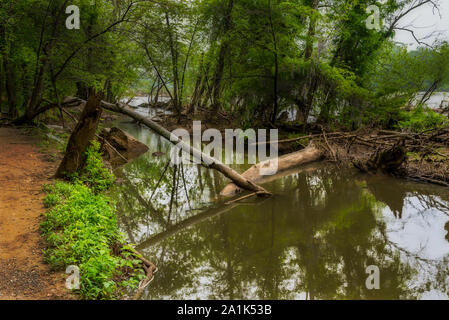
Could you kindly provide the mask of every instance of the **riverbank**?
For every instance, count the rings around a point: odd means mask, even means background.
[[[63,270],[71,266],[79,271],[79,282],[76,289],[82,299],[130,299],[134,291],[139,288],[139,283],[145,279],[148,273],[146,267],[151,269],[150,280],[155,267],[141,258],[127,242],[120,232],[117,224],[116,211],[113,200],[103,193],[114,183],[115,177],[104,166],[99,149],[101,144],[92,142],[86,152],[85,167],[68,181],[58,181],[51,185],[45,186],[46,196],[43,203],[49,208],[41,225],[42,235],[46,242],[47,247],[44,252],[45,260],[53,268],[57,270]]]
[[[36,137],[29,135],[24,129],[8,128],[0,128],[0,285],[0,299],[28,299],[32,300],[57,299],[70,299],[74,298],[65,287],[66,275],[62,272],[52,272],[44,260],[42,251],[44,247],[40,233],[40,225],[43,219],[42,215],[45,211],[43,204],[44,194],[41,187],[46,183],[50,183],[55,170],[57,163],[49,161],[50,157],[38,152]]]
[[[62,156],[60,150],[64,144],[64,134],[55,135],[38,128],[22,128],[0,127],[0,299],[58,300],[63,299],[131,299],[141,280],[151,280],[155,266],[139,255],[132,247],[128,246],[117,226],[114,201],[102,193],[114,182],[114,176],[105,168],[98,152],[99,144],[95,144],[95,149],[88,149],[86,169],[71,181],[63,182],[52,179]],[[64,272],[69,265],[79,268],[79,288],[73,291],[66,290],[66,280],[68,275]]]

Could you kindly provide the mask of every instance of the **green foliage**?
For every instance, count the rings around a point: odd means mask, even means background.
[[[403,121],[399,121],[399,128],[414,132],[421,132],[426,130],[438,128],[449,125],[449,119],[445,116],[430,109],[420,106],[419,106],[408,112],[402,112]]]
[[[80,7],[81,30],[68,30],[64,25],[65,9],[63,0],[22,1],[2,0],[6,4],[0,7],[0,54],[2,61],[0,78],[11,84],[8,94],[2,94],[3,109],[12,104],[17,112],[13,117],[22,115],[31,109],[38,109],[50,101],[55,102],[66,96],[83,95],[90,86],[105,91],[105,99],[113,102],[125,96],[162,93],[170,95],[174,109],[179,113],[196,108],[224,109],[235,114],[245,128],[272,121],[286,109],[296,109],[299,121],[305,123],[311,114],[322,123],[347,126],[378,125],[392,126],[399,121],[398,112],[420,91],[427,91],[423,101],[438,90],[447,89],[449,82],[449,44],[441,43],[433,48],[420,48],[410,52],[392,42],[394,26],[383,25],[379,31],[366,28],[367,6],[377,3],[373,0],[275,0],[210,0],[185,2],[177,0],[147,1],[97,1],[93,7],[90,0],[75,0],[70,3]],[[398,12],[414,13],[414,0],[390,0],[380,5],[380,21],[400,23],[396,19]],[[58,112],[47,111],[47,115],[56,119]]]
[[[95,141],[92,141],[86,152],[86,162],[85,166],[82,171],[80,178],[81,182],[85,183],[96,193],[98,193],[106,190],[113,184],[115,180],[115,176],[106,168],[104,166],[101,155],[99,152],[100,146],[99,142]]]
[[[64,182],[58,182],[53,185],[46,187],[47,195],[44,202],[50,209],[45,215],[45,219],[41,226],[42,231],[48,245],[44,253],[46,261],[55,269],[62,270],[69,265],[77,265],[80,269],[80,295],[85,299],[112,299],[123,293],[123,289],[118,282],[125,281],[121,278],[130,277],[125,282],[129,289],[135,288],[143,275],[139,268],[139,262],[124,245],[124,240],[119,231],[112,201],[104,195],[96,194],[88,187],[80,183],[71,184]],[[114,254],[112,248],[123,247],[120,255]]]
[[[113,201],[101,193],[111,186],[115,177],[104,167],[101,156],[98,151],[100,146],[98,142],[93,142],[88,148],[86,155],[86,165],[79,176],[74,177],[72,183],[64,182],[57,182],[53,185],[44,186],[44,191],[48,193],[44,200],[44,204],[49,209],[41,226],[42,232],[48,246],[45,252],[45,258],[52,268],[61,270],[70,265],[77,265],[80,269],[80,294],[85,299],[112,299],[136,287],[143,275],[139,268],[139,262],[126,244],[118,228]]]

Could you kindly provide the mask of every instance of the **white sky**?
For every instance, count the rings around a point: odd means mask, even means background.
[[[436,39],[441,40],[449,40],[449,0],[439,0],[441,18],[438,12],[433,12],[431,5],[425,5],[417,9],[401,20],[399,26],[414,30],[416,36],[420,39],[427,36],[433,32],[440,33],[428,39],[422,40],[424,42],[431,45]],[[410,32],[397,30],[395,40],[408,45],[411,50],[417,47],[416,42]]]

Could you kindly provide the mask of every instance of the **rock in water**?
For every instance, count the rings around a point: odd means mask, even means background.
[[[147,146],[139,141],[129,134],[118,128],[113,127],[104,129],[101,131],[100,135],[101,151],[104,159],[111,164],[114,169],[129,162],[143,154],[149,150]],[[118,154],[119,152],[123,157]]]

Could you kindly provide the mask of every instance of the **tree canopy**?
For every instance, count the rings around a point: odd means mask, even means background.
[[[22,1],[4,0],[0,5],[0,104],[3,111],[18,122],[30,122],[40,113],[54,107],[61,108],[64,97],[77,95],[86,98],[92,87],[104,91],[106,100],[112,102],[141,93],[149,94],[153,99],[162,93],[169,97],[177,114],[207,109],[216,117],[223,111],[237,115],[243,126],[256,123],[273,124],[288,109],[299,123],[306,123],[311,115],[323,123],[334,121],[357,127],[368,120],[385,126],[401,120],[400,111],[422,91],[426,93],[421,99],[423,104],[435,91],[447,88],[449,80],[449,52],[447,43],[435,43],[430,47],[423,46],[411,53],[393,41],[395,31],[405,29],[400,25],[404,17],[422,6],[438,6],[431,0],[390,0],[382,2],[370,0],[199,0],[192,1],[162,0],[91,1],[86,0],[26,0]],[[80,29],[66,28],[66,9],[70,4],[79,7]],[[374,5],[379,9],[379,28],[370,28],[366,22],[373,17],[369,8]]]

